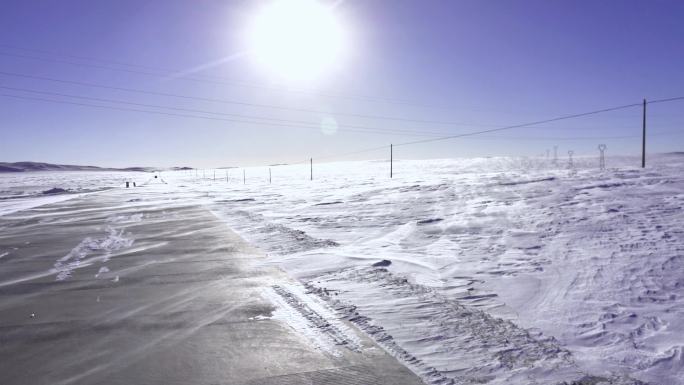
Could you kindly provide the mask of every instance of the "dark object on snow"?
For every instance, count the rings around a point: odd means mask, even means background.
[[[255,199],[253,198],[242,198],[240,199],[235,199],[225,200],[222,202],[229,202],[233,203],[244,202],[248,202],[255,201]]]
[[[389,260],[383,259],[385,260],[382,260],[373,264],[372,266],[377,267],[385,267],[391,265],[391,261]]]
[[[127,181],[126,183],[125,181],[126,187],[127,188],[129,188],[129,183],[131,183]]]
[[[133,182],[133,187],[137,187],[136,184],[136,182]]]
[[[436,223],[444,220],[441,218],[429,218],[431,219],[418,220],[417,223],[418,224],[420,225]]]
[[[59,188],[51,188],[53,189],[46,190],[42,192],[42,194],[47,195],[55,194],[59,194],[68,192],[67,190]]]
[[[314,204],[314,206],[323,206],[330,205],[341,204],[344,202],[340,201],[333,201],[331,202],[325,202]]]
[[[154,177],[155,179],[159,177],[157,176],[156,174]]]

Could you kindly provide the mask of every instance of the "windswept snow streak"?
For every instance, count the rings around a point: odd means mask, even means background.
[[[144,214],[142,213],[136,213],[132,214],[124,214],[114,215],[107,218],[107,222],[112,223],[120,224],[131,223],[136,223],[142,221]]]
[[[53,203],[61,202],[82,196],[82,194],[123,186],[125,181],[135,180],[141,181],[143,177],[147,178],[147,173],[127,171],[123,172],[117,171],[71,171],[67,172],[47,171],[32,171],[30,172],[0,173],[0,216],[11,214]]]
[[[89,256],[94,256],[101,257],[103,261],[107,260],[112,252],[129,247],[133,244],[133,239],[124,237],[123,230],[117,231],[115,228],[107,227],[107,235],[97,238],[88,237],[83,240],[66,255],[58,260],[54,265],[54,270],[57,274],[56,280],[61,281],[70,277],[75,269],[81,268],[92,264],[84,258]]]
[[[242,210],[231,210],[233,204],[242,205],[246,202],[251,203],[253,199],[218,201],[213,210],[216,215],[226,221],[252,243],[258,245],[270,254],[277,255],[284,255],[321,248],[338,246],[337,242],[327,239],[319,239],[312,236],[303,231],[279,224],[269,222],[264,216],[247,212]]]
[[[111,270],[105,266],[104,266],[100,268],[97,274],[95,274],[95,278],[99,278],[100,276],[109,272]]]

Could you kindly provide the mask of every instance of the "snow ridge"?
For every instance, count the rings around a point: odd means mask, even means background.
[[[340,324],[333,321],[330,313],[326,318],[313,309],[313,304],[305,302],[302,296],[298,296],[283,286],[275,285],[271,287],[275,293],[282,297],[284,301],[306,319],[310,326],[318,330],[333,341],[335,345],[344,346],[353,351],[360,352],[361,348],[357,340],[349,336],[348,332],[343,331]]]
[[[386,350],[404,363],[427,383],[433,385],[455,385],[479,383],[498,384],[522,383],[537,384],[640,384],[634,380],[627,378],[607,378],[591,376],[581,372],[575,364],[571,353],[560,346],[556,340],[521,328],[509,321],[494,317],[481,310],[462,305],[456,301],[447,299],[429,287],[410,283],[407,279],[393,275],[383,267],[370,268],[352,268],[318,278],[306,284],[306,288],[326,301],[346,318],[370,336]],[[384,308],[379,307],[380,300],[400,310],[404,317],[401,325],[393,325],[384,320],[376,321],[367,314],[381,317]],[[417,341],[410,330],[418,326],[424,333]],[[363,287],[362,292],[351,293],[347,291],[350,282],[354,282],[353,288]],[[436,365],[425,364],[424,357],[429,357]],[[439,348],[435,349],[435,341],[440,341]],[[444,360],[440,359],[441,354],[447,355]]]

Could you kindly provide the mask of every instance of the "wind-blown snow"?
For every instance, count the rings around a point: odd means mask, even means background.
[[[78,171],[56,172],[0,173],[0,216],[52,203],[60,202],[78,197],[84,193],[89,193],[111,188],[124,186],[125,181],[137,181],[141,183],[149,178],[152,173],[130,172],[92,171]]]
[[[197,179],[194,172],[164,173],[165,185],[146,187],[159,190],[158,204],[202,204],[268,255],[268,263],[277,264],[306,284],[310,294],[298,293],[300,299],[307,295],[321,298],[423,377],[428,383],[553,384],[590,383],[684,385],[684,178],[684,155],[673,154],[654,157],[646,170],[637,169],[638,159],[608,157],[609,170],[599,172],[596,158],[575,158],[574,168],[540,159],[499,158],[462,160],[402,161],[394,163],[395,179],[389,179],[389,162],[341,162],[314,166],[314,181],[309,181],[309,165],[272,167],[273,183],[269,185],[267,168],[246,168],[247,184],[233,177],[227,183],[224,170],[217,171],[217,179]],[[141,221],[144,216],[110,217],[111,225]],[[290,309],[290,321],[315,322]],[[279,299],[282,309],[288,309],[286,299],[274,292]],[[63,264],[80,260],[78,250]],[[326,350],[327,342],[312,334]],[[137,205],[132,189],[130,206]]]
[[[133,243],[133,239],[128,238],[123,234],[123,230],[119,230],[109,227],[106,235],[96,238],[87,237],[75,247],[66,255],[58,259],[54,265],[54,271],[57,272],[56,280],[61,281],[70,277],[75,269],[81,268],[90,265],[95,256],[98,260],[105,262],[109,259],[111,253],[131,246]],[[109,271],[106,267],[102,267],[99,271],[96,277]],[[92,257],[87,260],[86,257]]]
[[[682,231],[684,188],[681,176],[684,158],[672,155],[659,158],[657,166],[645,171],[627,166],[602,172],[592,166],[595,159],[575,159],[576,169],[555,167],[542,160],[488,159],[456,161],[402,161],[395,165],[395,180],[387,178],[387,162],[354,162],[314,166],[319,179],[309,182],[306,167],[273,168],[274,182],[269,186],[264,177],[240,185],[201,180],[192,187],[210,194],[211,207],[237,231],[270,254],[270,259],[315,288],[332,290],[330,297],[340,309],[352,308],[371,325],[378,326],[412,357],[456,383],[485,380],[489,383],[570,382],[588,376],[611,378],[613,383],[632,383],[625,375],[655,384],[683,384],[684,370],[681,353],[684,342],[684,264]],[[383,270],[370,265],[385,258],[392,264]],[[613,159],[613,164],[620,162],[638,164],[636,159]],[[264,170],[250,169],[247,174],[268,175]]]

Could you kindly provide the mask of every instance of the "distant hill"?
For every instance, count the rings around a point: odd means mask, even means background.
[[[93,166],[71,165],[52,164],[48,163],[23,161],[25,162],[0,162],[0,172],[20,172],[43,171],[126,171],[149,172],[162,170],[158,168],[146,167],[111,168],[106,168]],[[175,167],[171,170],[178,170],[191,169],[187,167]]]

